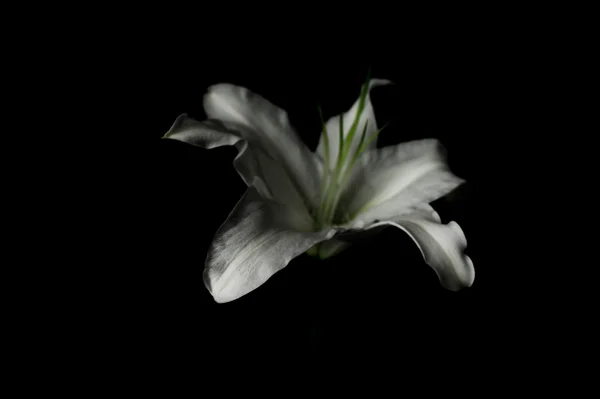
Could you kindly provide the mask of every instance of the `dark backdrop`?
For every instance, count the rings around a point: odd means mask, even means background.
[[[315,359],[343,353],[376,355],[420,361],[435,358],[473,360],[499,356],[504,350],[525,339],[518,328],[524,313],[516,304],[516,287],[511,285],[511,270],[501,260],[497,182],[492,182],[493,162],[501,151],[497,145],[507,137],[505,116],[515,111],[507,100],[512,82],[512,60],[500,57],[501,45],[493,34],[451,37],[439,34],[380,49],[349,51],[325,43],[293,44],[257,49],[249,43],[238,43],[236,49],[220,51],[173,42],[131,48],[119,69],[121,85],[117,98],[127,115],[114,134],[116,145],[121,146],[128,166],[113,196],[120,201],[118,235],[125,254],[107,268],[115,276],[106,299],[114,298],[120,343],[133,358],[149,360],[181,358],[198,362],[231,356],[235,359],[256,359],[268,354]],[[310,148],[315,150],[321,128],[316,105],[321,105],[325,119],[347,110],[355,100],[369,68],[373,77],[391,79],[397,85],[373,90],[372,99],[379,125],[392,122],[379,138],[379,146],[428,137],[438,138],[448,149],[450,168],[468,182],[453,193],[433,204],[445,223],[454,219],[464,229],[476,271],[474,286],[454,293],[442,289],[434,272],[424,262],[415,244],[401,231],[392,228],[323,262],[302,254],[260,288],[232,303],[216,304],[203,285],[201,275],[211,238],[244,192],[245,186],[232,167],[235,148],[201,149],[161,138],[181,112],[203,120],[202,97],[209,85],[225,81],[246,87],[288,111],[291,122]]]

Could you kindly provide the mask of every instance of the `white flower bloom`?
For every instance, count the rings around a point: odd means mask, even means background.
[[[466,239],[460,227],[454,221],[444,225],[429,203],[445,195],[464,181],[449,172],[441,144],[435,139],[419,140],[379,149],[376,148],[377,126],[369,92],[374,87],[391,82],[374,78],[362,87],[361,95],[348,112],[330,119],[323,126],[323,131],[316,153],[311,152],[299,138],[289,122],[286,112],[247,89],[229,84],[218,84],[210,87],[204,98],[204,108],[209,120],[200,122],[183,115],[179,116],[165,137],[209,149],[226,145],[235,145],[239,152],[233,164],[249,188],[216,234],[208,254],[203,275],[205,284],[217,302],[227,302],[239,298],[258,287],[302,252],[327,258],[350,246],[348,237],[360,231],[376,231],[383,226],[395,226],[406,232],[420,248],[426,263],[434,269],[444,287],[455,290],[472,285],[475,273],[472,262],[463,252],[466,247]]]

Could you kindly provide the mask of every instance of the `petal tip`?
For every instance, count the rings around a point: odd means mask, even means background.
[[[386,79],[380,79],[374,78],[370,80],[370,88],[386,85],[396,85],[396,83],[390,80]]]
[[[447,225],[458,237],[463,248],[466,248],[467,244],[467,240],[465,235],[462,229],[458,223],[454,221],[450,221]]]
[[[221,284],[219,284],[219,280],[217,276],[210,273],[211,269],[209,268],[207,263],[203,272],[203,282],[206,288],[213,298],[216,303],[223,303],[230,302],[238,298],[241,295],[237,295],[234,291],[227,289],[232,283],[223,285],[221,280]]]
[[[442,285],[449,290],[455,292],[462,290],[462,289],[471,287],[473,285],[475,277],[475,271],[473,263],[469,256],[463,255],[464,270],[457,271],[457,279],[451,284],[442,282]]]
[[[467,266],[466,275],[466,287],[471,287],[474,282],[475,276],[475,270],[474,265],[470,257],[466,255],[465,256],[465,262]]]
[[[160,138],[163,139],[170,139],[172,135],[174,135],[177,131],[181,129],[181,127],[185,125],[185,123],[189,118],[187,114],[188,113],[183,113],[179,115],[173,123],[169,130]]]
[[[230,299],[232,298],[222,297],[217,295],[213,295],[213,298],[216,303],[221,304],[229,302],[236,298]]]
[[[204,272],[203,270],[202,277],[203,283],[204,285],[211,295],[213,295],[212,288],[211,289],[212,285],[210,279],[209,271],[208,267],[205,267]]]

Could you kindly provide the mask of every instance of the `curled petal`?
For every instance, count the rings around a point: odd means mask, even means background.
[[[377,225],[373,224],[366,228],[363,222],[354,222],[344,225],[338,226],[338,232],[335,237],[321,243],[317,247],[318,252],[314,253],[322,259],[326,259],[336,255],[350,247],[355,242],[363,241],[368,238],[372,238],[381,232],[387,225],[379,223]],[[437,223],[441,222],[439,215],[429,204],[423,203],[414,206],[406,210],[406,214],[410,215],[410,217],[426,220]]]
[[[262,188],[257,188],[263,198],[270,199],[293,208],[303,215],[303,224],[307,225],[311,223],[308,209],[298,188],[293,182],[286,168],[272,157],[265,148],[261,145],[262,141],[243,139],[252,135],[248,131],[248,127],[235,122],[227,122],[216,120],[197,121],[184,114],[179,116],[164,138],[182,141],[200,147],[209,149],[227,145],[235,145],[239,152],[234,161],[234,166],[246,184],[250,186],[257,176],[266,184]]]
[[[333,236],[335,230],[331,229],[318,232],[304,232],[295,230],[281,214],[287,214],[280,206],[262,198],[253,184],[238,203],[216,234],[209,250],[203,275],[205,285],[216,301],[220,303],[232,301],[252,291],[267,281],[273,274],[282,269],[294,258],[316,244]]]
[[[418,246],[426,263],[436,272],[442,285],[449,290],[456,291],[462,288],[471,286],[474,282],[475,274],[473,263],[469,257],[463,253],[467,245],[466,237],[457,222],[452,221],[445,225],[440,223],[438,214],[430,214],[423,218],[416,214],[390,221],[381,222],[370,225],[369,229],[387,225],[396,227],[406,232]]]

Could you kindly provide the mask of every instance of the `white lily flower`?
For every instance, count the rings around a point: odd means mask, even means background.
[[[333,117],[323,124],[323,130],[317,150],[313,154],[299,138],[289,122],[286,112],[248,89],[229,84],[218,84],[210,87],[204,97],[204,108],[209,120],[200,122],[181,114],[164,137],[209,149],[226,145],[235,145],[239,151],[233,165],[249,188],[216,234],[209,250],[203,275],[204,283],[216,301],[220,303],[234,300],[257,288],[296,257],[304,252],[324,258],[334,255],[350,245],[349,236],[362,231],[376,232],[380,227],[393,226],[406,232],[419,247],[426,263],[434,269],[444,287],[455,290],[472,285],[475,273],[472,260],[464,254],[467,239],[458,224],[452,221],[444,225],[429,203],[447,194],[464,181],[449,171],[441,144],[435,139],[419,140],[379,149],[375,145],[378,132],[369,92],[374,87],[391,83],[385,80],[372,79],[363,86],[360,97],[346,113]]]

